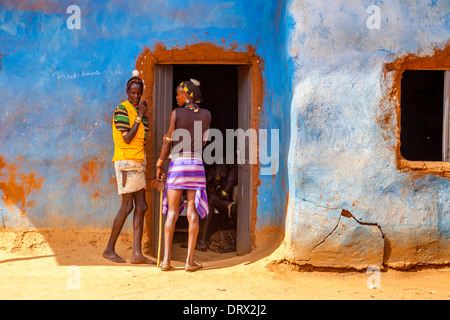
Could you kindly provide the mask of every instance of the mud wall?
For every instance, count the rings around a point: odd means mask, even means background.
[[[399,79],[404,68],[449,69],[449,2],[444,0],[420,1],[306,1],[281,0],[277,1],[142,1],[138,2],[108,1],[38,1],[2,1],[0,8],[0,215],[1,226],[7,228],[109,228],[120,205],[111,161],[113,150],[111,131],[112,111],[125,97],[125,83],[146,54],[157,52],[191,54],[196,55],[200,47],[213,48],[219,62],[225,59],[235,60],[250,55],[261,58],[262,91],[261,104],[258,108],[257,128],[280,129],[279,171],[273,175],[257,177],[256,216],[255,228],[286,228],[287,259],[296,263],[327,267],[349,267],[364,268],[373,264],[398,267],[429,263],[448,263],[450,259],[449,185],[448,164],[407,162],[399,156]],[[72,3],[80,8],[80,29],[69,29],[67,23],[71,14],[65,11]],[[368,28],[372,22],[378,18],[379,28]],[[379,9],[378,13],[368,9],[372,4]],[[155,55],[166,61],[177,58]]]
[[[283,228],[286,209],[287,183],[287,156],[289,145],[289,130],[290,80],[287,72],[289,65],[285,45],[288,34],[285,1],[152,1],[127,2],[123,1],[79,1],[39,2],[25,1],[3,1],[0,5],[0,93],[1,99],[0,122],[0,219],[2,226],[8,228],[39,228],[44,227],[67,228],[109,228],[120,205],[112,164],[113,146],[111,127],[112,114],[115,107],[126,98],[125,85],[133,69],[139,69],[138,61],[144,52],[154,52],[163,46],[167,50],[193,48],[203,45],[219,48],[218,52],[226,52],[225,56],[236,55],[253,50],[253,54],[261,58],[259,65],[262,77],[261,103],[258,107],[258,128],[280,129],[280,153],[276,160],[279,164],[279,171],[274,176],[258,176],[255,228],[274,227]],[[73,11],[66,12],[69,5],[77,5],[80,10],[80,29],[69,28]],[[125,228],[131,230],[131,218]]]
[[[387,266],[401,268],[417,264],[434,263],[450,263],[450,187],[444,163],[430,164],[404,162],[399,156],[399,99],[401,72],[406,68],[449,69],[449,41],[450,27],[448,14],[450,7],[449,1],[305,1],[289,1],[288,10],[294,21],[289,41],[289,54],[294,64],[294,91],[291,109],[291,140],[288,163],[290,199],[286,221],[287,259],[296,263],[325,267],[345,267],[366,268],[370,265]],[[378,7],[379,28],[371,28],[375,11],[368,9],[371,4]]]

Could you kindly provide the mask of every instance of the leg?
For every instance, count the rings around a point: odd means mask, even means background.
[[[125,221],[130,212],[133,210],[133,194],[129,193],[127,194],[122,194],[122,204],[114,220],[112,229],[109,241],[105,250],[103,253],[103,257],[114,262],[120,263],[124,263],[126,261],[115,253],[115,245],[118,237],[121,231]]]
[[[187,190],[187,198],[188,204],[187,213],[187,217],[189,224],[188,246],[188,250],[187,255],[186,264],[192,266],[196,265],[193,258],[196,243],[199,230],[199,215],[195,207],[195,198],[196,190]]]
[[[214,207],[209,206],[211,207],[209,209],[211,214],[208,215],[201,223],[198,240],[197,247],[199,250],[203,250],[203,251],[207,249],[207,240],[208,238],[209,240],[211,223],[214,217]]]
[[[164,253],[163,264],[170,264],[171,254],[171,249],[174,231],[175,231],[175,226],[178,219],[180,206],[180,202],[182,197],[183,190],[173,189],[167,190],[168,209],[167,218],[165,223],[164,232]]]
[[[133,242],[133,252],[132,257],[130,262],[134,264],[155,264],[157,263],[143,256],[141,249],[141,244],[143,231],[144,219],[145,214],[147,210],[147,206],[145,196],[145,190],[141,190],[134,193],[134,200],[135,208],[133,220],[134,237]]]
[[[207,248],[207,241],[212,234],[217,230],[217,219],[221,213],[217,214],[213,212],[216,208],[219,212],[222,208],[222,204],[220,198],[214,193],[208,194],[208,200],[209,210],[210,214],[202,221],[199,233],[198,245],[197,246],[201,248]]]

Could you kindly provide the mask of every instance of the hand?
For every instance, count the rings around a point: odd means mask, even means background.
[[[161,181],[162,180],[165,178],[163,169],[160,167],[156,167],[156,179]]]
[[[145,116],[147,112],[148,108],[147,102],[143,101],[138,105],[138,114],[141,118]]]

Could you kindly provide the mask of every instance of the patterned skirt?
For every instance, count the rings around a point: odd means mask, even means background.
[[[206,190],[206,181],[205,172],[202,159],[198,157],[180,157],[171,160],[167,174],[166,186],[163,197],[163,214],[167,216],[168,210],[167,190],[170,189],[196,190],[195,201],[195,206],[201,218],[203,218],[207,216],[209,212],[208,202]],[[181,198],[179,213],[180,215],[184,209],[184,202]]]

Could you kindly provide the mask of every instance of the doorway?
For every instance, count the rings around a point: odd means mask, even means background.
[[[199,107],[210,110],[212,117],[211,127],[220,130],[224,139],[223,150],[223,155],[226,156],[226,129],[235,130],[239,128],[246,130],[251,127],[251,65],[219,64],[156,64],[155,69],[153,91],[153,109],[152,114],[154,150],[151,161],[156,163],[162,143],[162,138],[168,128],[170,121],[170,114],[173,108],[177,107],[175,101],[175,89],[182,82],[192,78],[199,81],[203,100]],[[215,232],[226,226],[234,228],[235,251],[239,256],[251,252],[251,216],[252,182],[247,143],[246,148],[246,162],[242,165],[236,165],[237,175],[237,180],[234,211],[237,215],[234,226],[232,222],[228,224],[223,222],[234,217],[228,210],[225,217],[220,209],[210,206],[210,214],[217,215],[214,226],[207,236],[207,240]],[[160,203],[158,191],[152,191],[152,202],[150,212],[152,221],[151,225],[152,251],[157,252],[159,233],[159,213]],[[178,219],[174,237],[174,246],[177,241],[186,242],[188,226],[186,218],[183,214]],[[214,179],[217,166],[204,163],[206,174]],[[167,168],[170,160],[166,159],[163,167]],[[226,167],[231,171],[233,163]],[[162,238],[162,253],[165,246]],[[202,235],[202,222],[199,237]],[[166,217],[163,217],[163,226]]]

